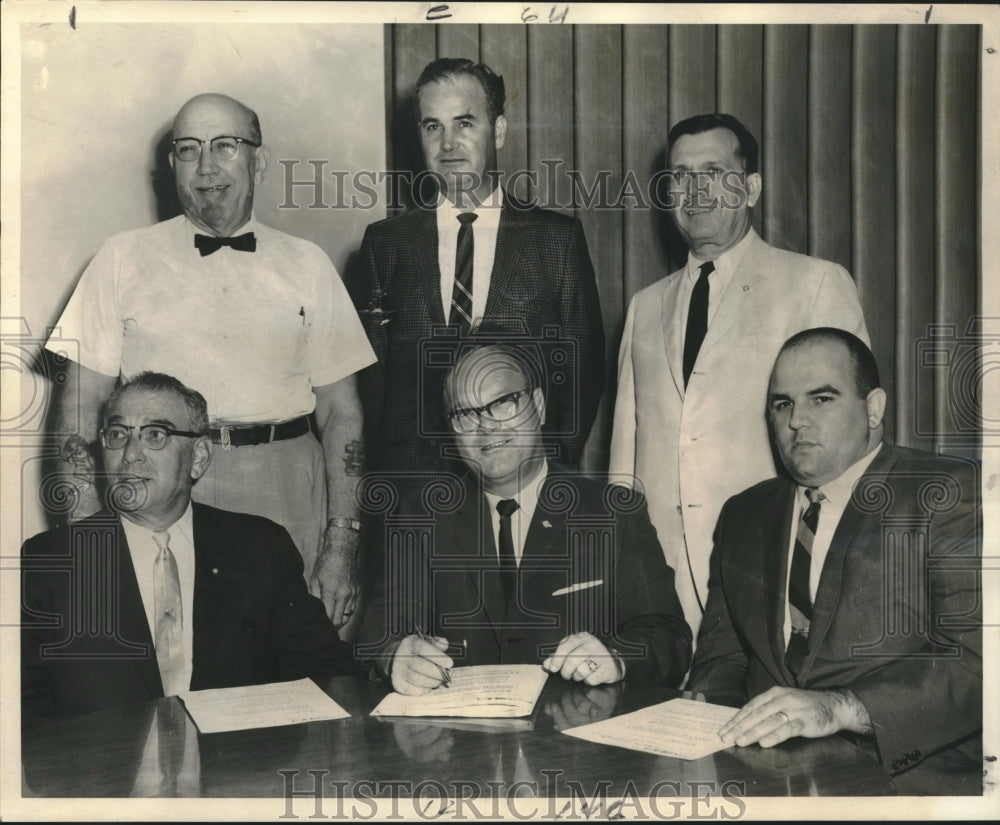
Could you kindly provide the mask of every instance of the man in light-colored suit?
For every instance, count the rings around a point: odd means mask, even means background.
[[[757,141],[734,116],[708,113],[679,122],[669,132],[667,157],[677,188],[671,192],[671,217],[691,249],[686,267],[636,293],[629,307],[620,350],[618,387],[609,472],[613,481],[643,486],[668,564],[676,571],[678,593],[691,629],[697,634],[705,603],[713,530],[722,506],[730,496],[776,473],[763,413],[769,372],[782,343],[797,331],[822,325],[842,328],[869,340],[855,287],[848,273],[837,264],[769,247],[751,227],[751,211],[761,194]]]

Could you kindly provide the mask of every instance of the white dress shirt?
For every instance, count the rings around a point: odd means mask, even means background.
[[[809,586],[810,600],[815,603],[822,571],[835,531],[851,497],[855,485],[877,455],[881,447],[881,441],[875,448],[846,470],[836,479],[817,488],[825,497],[820,503],[819,517],[812,548]],[[787,596],[795,544],[799,522],[809,503],[804,486],[797,486],[798,507],[794,507],[786,571],[784,637],[786,646],[791,634],[791,619]]]
[[[500,515],[496,508],[498,502],[507,498],[514,498],[518,503],[518,508],[511,516],[512,535],[516,560],[520,564],[527,535],[537,503],[540,489],[547,475],[547,463],[543,462],[541,470],[535,477],[525,485],[513,496],[508,497],[485,493],[491,514],[495,547],[499,558],[499,541]]]
[[[193,668],[193,602],[195,571],[195,554],[193,540],[192,508],[190,503],[180,519],[168,528],[169,538],[169,547],[175,558],[180,582],[184,665],[183,684],[189,687]],[[155,645],[156,627],[154,612],[154,566],[159,549],[153,537],[153,531],[134,523],[123,517],[121,521],[128,545],[152,639]]]
[[[749,245],[750,231],[736,245],[714,260],[715,268],[709,276],[709,301],[706,328],[710,327],[723,296]],[[680,287],[677,305],[680,315],[676,329],[681,338],[681,351],[683,346],[692,291],[701,274],[701,267],[706,261],[697,258],[690,252]]]
[[[472,302],[472,317],[474,323],[484,317],[494,261],[498,228],[504,197],[502,187],[497,187],[493,194],[475,209],[457,208],[447,198],[442,196],[436,210],[438,238],[438,259],[441,282],[442,305],[446,322],[450,316],[455,274],[457,242],[460,225],[458,215],[467,212],[475,212],[477,218],[472,224],[474,244]]]

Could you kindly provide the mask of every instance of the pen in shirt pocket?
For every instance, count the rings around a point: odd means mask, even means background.
[[[300,306],[300,309],[298,313],[299,315],[302,319],[302,324],[305,325],[305,317],[304,306]]]

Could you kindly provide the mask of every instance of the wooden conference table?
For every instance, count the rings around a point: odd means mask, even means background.
[[[595,744],[562,734],[561,729],[628,712],[684,694],[676,690],[619,686],[591,688],[549,678],[531,718],[496,728],[478,725],[475,720],[379,719],[368,714],[387,691],[382,684],[348,677],[331,679],[324,690],[352,715],[350,719],[208,735],[199,733],[177,698],[162,699],[54,722],[28,732],[21,743],[26,795],[61,797],[112,797],[176,795],[210,797],[284,797],[291,788],[300,794],[311,789],[315,779],[325,784],[325,798],[415,796],[447,793],[448,797],[515,793],[532,797],[592,797],[604,789],[609,799],[627,795],[698,798],[708,793],[717,800],[742,796],[879,795],[906,793],[882,770],[871,750],[839,736],[818,740],[793,739],[773,749],[733,748],[692,762]],[[157,762],[173,761],[181,780],[172,794],[163,791]],[[151,740],[159,756],[150,760]]]

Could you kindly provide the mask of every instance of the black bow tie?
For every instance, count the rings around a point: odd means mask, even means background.
[[[233,237],[219,237],[195,234],[194,239],[194,245],[200,252],[201,256],[207,256],[218,250],[223,246],[229,246],[236,251],[255,252],[256,248],[256,239],[253,232],[248,232],[242,235]]]

